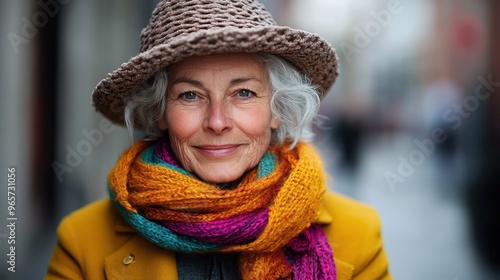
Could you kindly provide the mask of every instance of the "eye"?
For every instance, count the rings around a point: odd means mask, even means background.
[[[255,92],[252,91],[247,89],[242,89],[237,92],[237,94],[238,96],[244,98],[248,98],[256,95]]]
[[[189,91],[187,92],[185,92],[179,95],[179,98],[186,100],[193,100],[197,98],[198,96],[195,92]]]

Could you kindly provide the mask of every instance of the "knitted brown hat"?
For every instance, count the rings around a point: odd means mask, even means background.
[[[265,52],[281,56],[292,63],[318,86],[321,98],[328,91],[338,74],[338,65],[335,50],[323,39],[318,35],[284,26],[278,26],[268,11],[256,0],[166,0],[159,3],[153,13],[148,26],[141,32],[141,46],[140,53],[131,59],[98,83],[92,94],[92,102],[96,109],[113,122],[123,125],[124,121],[123,113],[127,97],[134,92],[135,88],[142,84],[155,73],[171,64],[189,57],[219,53],[242,52],[252,53]]]

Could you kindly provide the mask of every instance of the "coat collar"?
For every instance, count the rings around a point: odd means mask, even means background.
[[[333,222],[333,218],[332,217],[328,212],[325,207],[323,202],[320,206],[319,213],[318,217],[317,222],[322,225],[327,225]]]
[[[335,252],[332,253],[334,253],[334,257],[337,273],[337,280],[348,280],[352,279],[353,269],[354,271],[354,266],[348,263],[343,261],[335,256]],[[324,204],[326,202],[323,202],[320,207],[319,213],[317,221],[320,225],[326,226],[332,223],[333,223],[333,218],[327,210]]]

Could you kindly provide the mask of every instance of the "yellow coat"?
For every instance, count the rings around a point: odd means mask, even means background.
[[[174,253],[161,248],[151,243],[134,231],[123,219],[108,199],[104,199],[93,203],[71,214],[62,221],[58,229],[58,242],[52,256],[45,279],[86,279],[90,280],[99,279],[145,279],[149,280],[160,279],[177,279],[176,257]],[[388,271],[388,261],[382,246],[382,240],[380,234],[380,221],[375,211],[371,208],[348,198],[335,193],[327,192],[323,201],[319,221],[321,223],[332,247],[337,268],[337,280],[353,279],[362,280],[392,279]]]

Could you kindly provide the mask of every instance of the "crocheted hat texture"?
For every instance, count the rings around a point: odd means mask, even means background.
[[[189,57],[220,53],[243,52],[252,53],[265,52],[281,56],[289,61],[310,79],[318,87],[321,98],[328,91],[338,74],[338,66],[336,53],[329,43],[316,34],[283,26],[278,26],[264,6],[256,0],[166,0],[159,3],[153,13],[149,23],[141,34],[140,53],[101,80],[95,88],[92,95],[92,102],[96,110],[115,123],[123,125],[124,121],[123,113],[127,98],[141,85],[156,72]]]
[[[169,147],[168,139],[163,138],[153,145],[149,142],[139,141],[124,153],[110,173],[108,185],[111,197],[116,206],[131,226],[152,243],[169,250],[190,253],[223,252],[239,252],[240,273],[243,279],[292,279],[336,279],[336,269],[332,250],[320,225],[316,223],[322,197],[326,187],[319,157],[310,145],[300,142],[292,151],[285,147],[268,151],[255,168],[247,173],[234,189],[221,189],[214,185],[203,182],[182,168],[175,160]]]

